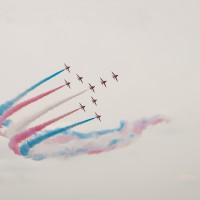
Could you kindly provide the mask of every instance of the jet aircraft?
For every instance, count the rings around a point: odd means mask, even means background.
[[[96,113],[95,112],[96,117],[100,122],[101,120],[101,115],[99,115]]]
[[[91,96],[92,101],[97,107],[97,102],[96,104],[97,100],[98,99],[95,99]]]
[[[95,89],[94,91],[95,86],[93,86],[90,84],[88,85],[90,86],[89,89],[91,89],[95,94]]]
[[[105,81],[101,78],[100,77],[101,83],[101,84],[105,86],[106,88],[106,82],[108,81]]]
[[[118,81],[117,76],[118,78],[118,75],[113,73],[112,71],[112,75],[113,79],[116,79],[114,80]]]
[[[77,73],[77,76],[78,80],[82,82],[83,83],[82,79],[84,78],[82,77],[80,77]]]
[[[79,104],[81,109],[85,112],[85,106],[80,103]]]
[[[70,66],[69,66],[64,63],[66,71],[67,70],[70,74]]]
[[[68,86],[71,90],[70,84],[72,83],[66,81],[65,79],[65,83],[67,87]]]

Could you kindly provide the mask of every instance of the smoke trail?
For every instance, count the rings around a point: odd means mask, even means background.
[[[8,117],[12,115],[16,112],[23,108],[23,107],[27,106],[32,103],[38,100],[43,98],[48,95],[60,89],[66,85],[61,85],[63,86],[60,86],[54,89],[48,91],[39,95],[34,97],[35,98],[31,98],[13,107],[12,107],[6,111],[4,113],[0,118],[0,128],[1,126],[1,125]]]
[[[50,139],[44,142],[50,144],[55,143],[62,144],[67,143],[73,140],[81,140],[88,139],[97,138],[104,135],[115,133],[123,133],[127,126],[127,122],[123,121],[121,121],[119,127],[112,129],[103,130],[99,131],[94,131],[87,133],[83,133],[75,131],[68,130],[63,132],[62,135],[57,135],[59,136]]]
[[[42,84],[49,80],[58,75],[64,71],[64,70],[65,69],[61,70],[45,78],[37,83],[33,85],[29,88],[27,89],[23,92],[11,100],[8,101],[3,104],[0,105],[0,115],[1,115],[7,110],[11,107],[14,105],[12,104],[14,104],[27,94],[31,91],[33,90]]]
[[[153,125],[153,126],[159,123],[165,122],[169,121],[168,120],[160,116],[155,116],[148,119],[145,119],[139,120],[133,123],[128,123],[127,121],[124,125],[124,128],[116,130],[117,131],[113,133],[111,130],[111,134],[108,138],[107,135],[102,135],[96,139],[95,135],[100,131],[92,132],[95,133],[91,139],[90,137],[91,140],[86,143],[83,143],[83,141],[87,141],[86,137],[81,137],[81,139],[77,140],[74,135],[73,138],[77,141],[77,145],[73,145],[71,149],[64,146],[64,142],[60,142],[58,135],[55,140],[50,140],[52,141],[47,143],[45,142],[43,143],[44,147],[48,147],[46,153],[40,151],[45,149],[41,149],[41,147],[36,147],[33,152],[31,152],[27,157],[37,160],[46,159],[44,158],[52,157],[56,157],[60,156],[67,157],[71,157],[86,154],[90,155],[91,154],[98,154],[120,148],[125,147],[133,143],[136,139],[140,137],[143,132],[148,126]],[[67,143],[69,142],[68,138],[71,137],[70,133],[73,133],[66,130],[62,131],[67,134],[65,135],[61,135],[62,139]],[[63,150],[58,150],[60,151],[55,152],[55,148],[53,153],[50,153],[50,150],[51,146],[54,147],[53,143],[55,142],[57,149],[59,148],[58,145],[59,143]],[[87,134],[88,133],[80,133],[79,131],[80,136],[81,135]],[[38,151],[42,153],[34,153],[34,152],[38,152]]]
[[[81,109],[80,108],[76,109],[72,111],[58,117],[44,123],[29,129],[26,131],[21,133],[14,136],[10,139],[9,146],[16,154],[20,155],[18,144],[22,141],[28,138],[29,137],[30,137],[37,132],[41,130],[47,126],[53,123],[54,123],[59,120],[74,113],[75,112],[76,112]]]
[[[114,139],[105,143],[105,146],[101,147],[96,147],[91,145],[91,146],[88,145],[84,148],[80,148],[73,152],[73,150],[70,154],[70,156],[76,156],[82,154],[98,154],[114,150],[118,148],[121,148],[129,145],[133,142],[133,138],[135,137],[131,137],[129,134],[129,136],[122,138]]]
[[[52,104],[53,105],[48,106],[42,110],[41,110],[33,115],[29,116],[29,118],[27,118],[16,126],[12,126],[12,125],[10,126],[7,133],[8,137],[12,137],[15,133],[19,133],[20,132],[32,122],[44,114],[55,108],[72,99],[86,92],[87,91],[89,90],[87,89],[72,96],[61,100]]]
[[[49,138],[54,136],[58,134],[80,125],[88,122],[95,119],[96,118],[89,118],[89,119],[82,121],[79,122],[63,128],[52,130],[54,131],[50,131],[43,135],[41,135],[35,138],[28,141],[20,147],[20,151],[21,155],[25,156],[28,155],[29,152],[31,148],[32,148],[38,144]]]
[[[160,117],[162,116],[156,115],[158,116],[155,116],[149,119],[144,118],[144,119],[136,121],[135,123],[134,121],[133,129],[132,131],[136,133],[138,135],[140,135],[144,129],[145,129],[150,125],[155,125],[159,123],[165,122],[169,121],[167,119]]]
[[[142,133],[148,126],[153,125],[153,126],[159,123],[166,122],[168,121],[164,118],[160,116],[154,116],[154,117],[147,119],[146,118],[135,122],[130,128],[131,129],[127,129],[127,134],[123,134],[123,137],[116,138],[106,142],[104,142],[105,145],[99,148],[92,145],[91,144],[86,146],[81,152],[79,151],[74,152],[73,155],[73,156],[81,154],[97,154],[110,151],[115,149],[125,147],[133,143],[134,140],[140,137]]]

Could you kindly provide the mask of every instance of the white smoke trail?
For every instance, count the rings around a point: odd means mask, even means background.
[[[17,124],[12,123],[8,128],[7,133],[7,137],[10,138],[16,134],[25,130],[28,125],[43,115],[57,107],[70,100],[86,92],[89,89],[87,89],[72,96],[59,101],[54,103],[53,104],[46,107],[38,112],[31,115],[24,120]]]

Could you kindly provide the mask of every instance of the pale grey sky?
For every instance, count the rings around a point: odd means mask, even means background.
[[[44,199],[97,200],[119,200],[123,199],[152,200],[198,200],[200,196],[199,122],[200,80],[200,61],[199,57],[200,47],[200,24],[199,1],[195,0],[151,0],[116,0],[99,1],[61,0],[56,1],[50,0],[31,1],[19,0],[0,0],[0,52],[1,56],[0,103],[8,100],[42,78],[62,68],[64,61],[72,66],[74,74],[79,73],[86,77],[87,81],[97,84],[99,76],[109,80],[108,89],[99,87],[96,96],[101,104],[96,110],[91,106],[86,114],[70,117],[71,122],[90,116],[96,111],[102,114],[103,123],[94,122],[80,129],[85,131],[115,127],[121,119],[136,120],[144,116],[151,116],[157,114],[162,114],[170,118],[170,123],[160,125],[147,129],[142,137],[132,145],[126,148],[95,156],[82,156],[67,160],[57,159],[52,159],[40,162],[33,161],[16,156],[9,150],[6,139],[0,137],[0,198],[4,200]],[[34,110],[39,109],[46,103],[72,94],[82,89],[75,80],[75,76],[64,73],[25,97],[27,98],[47,89],[63,84],[63,79],[67,78],[73,82],[74,91],[63,90],[48,98],[12,117],[15,122],[20,121]],[[79,99],[62,106],[40,120],[48,119],[63,113],[63,108],[67,111],[81,101],[87,104],[91,94],[86,94]],[[110,80],[110,70],[118,72],[120,76],[119,84]],[[67,121],[63,120],[54,126],[62,126]]]

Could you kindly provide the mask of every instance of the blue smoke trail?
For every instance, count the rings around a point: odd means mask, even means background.
[[[23,92],[17,96],[13,99],[6,102],[5,103],[0,105],[0,115],[1,115],[7,110],[13,106],[13,104],[14,104],[22,98],[28,93],[36,88],[45,82],[51,79],[64,71],[66,69],[62,69],[64,70],[61,70],[47,77],[35,84],[29,88],[27,89]],[[3,124],[5,125],[9,125],[10,121],[7,121]]]
[[[12,121],[9,119],[5,120],[2,124],[4,124],[2,125],[8,127],[11,123]]]
[[[80,139],[90,139],[95,137],[102,136],[108,134],[110,134],[116,132],[121,132],[123,128],[127,125],[127,122],[125,121],[121,121],[119,127],[117,128],[109,129],[98,131],[92,131],[88,133],[79,132],[75,131],[71,131],[67,129],[67,130],[64,131],[60,134],[67,135],[72,135]],[[49,132],[49,131],[45,130],[47,131],[43,131],[39,133],[45,134]]]
[[[63,156],[67,158],[68,157],[72,157],[80,155],[88,154],[91,150],[96,150],[101,152],[98,153],[103,153],[103,152],[112,150],[112,148],[117,148],[118,145],[128,143],[126,142],[130,142],[130,140],[133,140],[133,133],[126,138],[112,139],[114,140],[108,141],[108,142],[105,146],[105,147],[82,148],[78,148],[78,149],[74,151],[75,150],[70,150],[69,148],[65,148],[65,149],[56,153],[52,153],[52,155],[50,156],[54,157]],[[26,158],[30,158],[38,161],[46,159],[48,157],[44,154],[31,154],[26,156],[28,157]]]
[[[122,139],[114,139],[110,141],[108,145],[108,147],[110,147],[116,145],[122,141],[124,140]]]
[[[121,130],[125,127],[127,123],[125,121],[121,121],[120,124],[121,125],[117,128],[104,130],[98,131],[94,131],[87,133],[83,133],[74,131],[68,132],[70,131],[64,131],[66,132],[62,134],[67,134],[65,135],[69,134],[74,136],[80,139],[87,139],[92,138],[98,136],[100,136],[116,132],[121,132]]]
[[[96,118],[89,118],[89,119],[82,121],[79,122],[63,128],[56,129],[52,131],[50,131],[43,135],[41,135],[33,139],[28,141],[20,147],[20,151],[21,155],[25,156],[28,155],[29,152],[31,148],[32,148],[36,145],[51,137],[52,137],[58,134],[68,130],[77,126],[85,123],[95,119]]]
[[[88,133],[73,131],[68,130],[68,129],[61,133],[61,134],[66,135],[72,135],[80,139],[90,139],[99,136],[101,136],[113,133],[118,133],[122,131],[125,126],[126,128],[127,122],[125,121],[121,121],[119,127],[117,128],[110,129],[98,131],[92,131]],[[84,148],[80,148],[75,151],[71,151],[70,149],[66,148],[64,150],[56,153],[52,153],[52,156],[60,156],[71,157],[87,153],[87,151],[92,150],[90,149]],[[36,161],[42,160],[46,158],[45,155],[41,154],[33,154],[25,156],[28,158],[32,158],[34,160],[38,160]],[[115,139],[111,140],[108,144],[108,147],[116,146],[119,143],[123,141],[122,137],[121,139]],[[44,131],[43,134],[44,134],[50,131]]]
[[[56,153],[52,153],[51,157],[58,157],[63,156],[67,158],[68,157],[72,157],[80,155],[88,154],[89,151],[94,150],[98,150],[103,151],[99,153],[103,153],[106,149],[107,151],[112,150],[109,148],[115,148],[119,145],[127,142],[133,139],[130,135],[128,138],[112,139],[114,140],[108,141],[107,145],[104,146],[106,147],[100,147],[94,148],[96,147],[90,148],[78,148],[78,149],[74,151],[69,149],[70,148],[65,148],[65,149]],[[48,157],[44,154],[38,153],[34,154],[30,154],[25,157],[30,158],[34,160],[39,161],[46,159]]]
[[[97,137],[94,137],[92,141],[88,141],[88,143],[80,143],[72,148],[64,146],[64,149],[48,153],[49,152],[39,153],[44,150],[39,145],[36,149],[36,152],[30,152],[25,158],[30,158],[34,160],[41,160],[52,157],[59,157],[61,156],[67,158],[80,155],[86,154],[90,155],[94,154],[98,154],[110,151],[130,145],[134,140],[140,137],[143,132],[147,127],[151,125],[155,125],[163,122],[167,122],[166,118],[159,116],[155,116],[148,119],[139,120],[133,123],[130,123],[122,121],[120,126],[118,130],[122,129],[118,133],[116,130],[117,137],[113,138],[107,137],[103,138],[103,140],[99,140],[99,143],[94,142],[98,140],[98,136],[108,133],[114,129],[107,130],[101,131],[97,131],[99,135],[95,133],[96,131],[91,132],[90,133],[90,137],[97,136]],[[80,141],[89,137],[89,136],[83,137],[80,135],[81,133],[67,129],[62,132],[62,134],[66,134],[66,138],[61,135],[59,135],[46,143],[47,144],[53,143],[62,145],[65,144],[71,140],[74,141],[76,140],[75,136],[71,133],[78,133],[77,136],[81,137]],[[42,134],[46,134],[45,130]],[[39,135],[35,137],[41,137]],[[50,146],[47,146],[49,150]],[[76,139],[79,140],[79,138]]]

